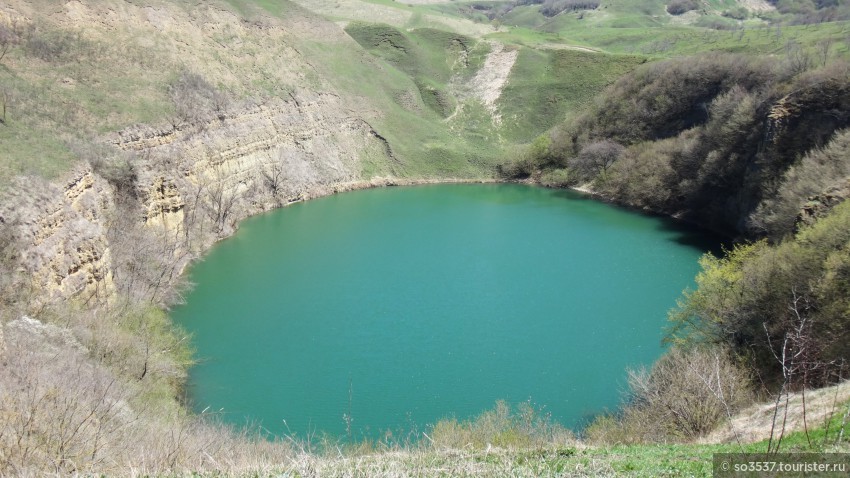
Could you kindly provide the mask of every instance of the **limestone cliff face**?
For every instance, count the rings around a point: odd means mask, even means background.
[[[178,239],[169,245],[168,254],[185,262],[215,241],[233,233],[240,219],[278,206],[343,189],[359,179],[361,154],[384,155],[384,146],[364,120],[345,115],[336,96],[303,92],[289,99],[248,106],[203,124],[160,128],[139,126],[116,133],[109,138],[120,149],[133,153],[131,162],[135,175],[134,207],[120,211],[115,208],[116,189],[84,164],[59,181],[41,183],[37,195],[21,191],[15,203],[28,203],[21,211],[25,269],[34,286],[47,292],[51,299],[83,298],[106,299],[114,290],[111,250],[139,246],[133,241],[156,241],[164,237]],[[135,240],[134,224],[149,231]],[[127,261],[138,262],[145,258],[133,257]],[[153,249],[166,250],[164,245]]]
[[[75,296],[86,299],[107,297],[112,291],[112,275],[110,265],[110,252],[106,234],[112,202],[111,190],[107,182],[82,166],[72,171],[59,180],[49,183],[28,178],[16,190],[17,199],[5,203],[13,203],[17,207],[4,209],[0,215],[20,222],[20,237],[24,270],[32,286],[43,292],[45,300]]]
[[[154,82],[138,95],[148,95],[155,106],[169,101],[170,81],[182,71],[197,74],[229,99],[226,105],[213,111],[206,108],[187,118],[162,106],[160,120],[115,130],[94,140],[131,165],[125,184],[98,174],[104,157],[87,157],[84,151],[74,169],[57,179],[19,178],[0,201],[0,220],[15,219],[20,224],[21,276],[48,300],[104,300],[115,292],[135,294],[144,300],[158,301],[184,265],[216,241],[233,233],[239,221],[247,216],[296,201],[345,189],[361,179],[361,157],[381,164],[391,153],[383,139],[368,125],[377,113],[360,98],[337,91],[311,64],[311,55],[301,53],[302,44],[354,49],[357,45],[337,26],[284,1],[280,17],[263,14],[262,9],[242,17],[223,2],[202,3],[194,7],[156,0],[145,2],[71,0],[61,4],[12,0],[0,10],[34,23],[80,33],[81,37],[100,45],[120,63],[137,60],[151,66]],[[126,54],[110,45],[126,40]]]
[[[202,220],[212,222],[218,235],[227,235],[238,221],[249,215],[304,198],[325,188],[360,179],[360,156],[364,154],[382,154],[383,145],[366,122],[356,116],[348,116],[339,98],[335,95],[301,91],[286,99],[271,100],[263,104],[251,104],[199,125],[164,128],[136,127],[117,133],[111,140],[118,148],[135,153],[134,166],[137,176],[137,190],[143,204],[145,222],[172,228],[192,227]]]

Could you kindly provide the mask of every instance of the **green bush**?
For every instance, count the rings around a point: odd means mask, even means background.
[[[722,12],[722,16],[738,20],[743,20],[747,19],[749,15],[749,11],[744,7],[737,7],[725,10]]]
[[[776,245],[771,245],[764,241],[737,247],[720,259],[706,254],[701,260],[702,271],[696,277],[697,289],[685,294],[676,310],[671,313],[672,336],[677,340],[725,344],[738,354],[749,357],[765,383],[774,384],[790,380],[789,386],[796,388],[831,383],[839,379],[842,365],[850,359],[850,241],[850,202],[845,201],[832,208],[828,215]]]
[[[698,3],[694,0],[671,0],[667,5],[666,9],[669,14],[674,15],[680,15],[692,10],[698,9]]]
[[[540,184],[546,187],[559,188],[564,188],[574,184],[576,182],[567,169],[555,169],[544,171],[539,180]]]

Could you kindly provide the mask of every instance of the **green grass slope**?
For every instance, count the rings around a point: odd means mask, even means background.
[[[600,91],[647,59],[630,55],[615,55],[562,48],[542,49],[522,48],[502,96],[502,110],[505,123],[511,125],[506,127],[505,136],[515,142],[527,142],[570,116],[584,109]]]

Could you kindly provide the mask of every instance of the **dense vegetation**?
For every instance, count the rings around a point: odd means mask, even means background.
[[[703,270],[697,277],[697,289],[686,294],[679,309],[672,313],[675,335],[686,340],[698,340],[727,344],[740,355],[748,357],[766,380],[798,388],[808,385],[822,385],[842,379],[850,352],[847,334],[850,330],[850,203],[842,202],[823,218],[773,247],[764,241],[737,246],[723,258],[703,257]]]
[[[790,391],[800,391],[846,380],[850,351],[848,337],[850,330],[850,202],[842,202],[823,218],[776,245],[770,245],[766,240],[739,245],[720,258],[707,253],[702,260],[703,271],[696,277],[697,289],[685,293],[677,308],[671,312],[670,341],[676,345],[648,371],[634,371],[630,377],[631,397],[619,415],[599,417],[588,429],[589,436],[596,440],[617,443],[665,442],[669,440],[693,439],[707,433],[742,407],[751,403],[753,393],[774,397],[776,401],[787,400]],[[783,425],[774,416],[772,425],[780,437]]]
[[[599,440],[617,442],[665,441],[700,436],[751,399],[752,393],[774,396],[840,381],[846,377],[848,315],[850,207],[843,201],[850,196],[850,66],[831,42],[819,42],[813,49],[791,41],[774,58],[714,53],[650,63],[623,77],[583,113],[535,140],[524,157],[501,166],[503,176],[518,178],[530,177],[548,186],[583,185],[604,198],[641,209],[679,217],[737,238],[740,243],[722,257],[704,256],[696,290],[687,292],[671,315],[670,341],[677,345],[649,371],[635,372],[630,379],[631,396],[619,416],[599,418],[587,431]]]
[[[836,0],[772,0],[769,2],[775,6],[778,13],[788,15],[790,18],[789,22],[798,24],[817,23],[845,20],[850,19],[850,6],[846,1]]]
[[[619,81],[587,114],[551,132],[548,148],[534,159],[553,167],[567,167],[574,183],[592,182],[598,192],[625,204],[682,217],[719,231],[755,236],[769,232],[774,239],[791,231],[788,219],[766,218],[779,204],[759,205],[783,190],[781,180],[805,154],[828,148],[822,155],[842,147],[840,131],[850,126],[850,69],[844,61],[832,61],[813,68],[809,62],[799,63],[793,55],[780,62],[743,56],[716,54],[673,60],[648,65]],[[782,204],[794,203],[792,208],[799,209],[808,197],[791,198],[786,193]],[[799,184],[803,168],[796,165],[792,173]],[[807,188],[825,188],[833,184],[810,184]],[[820,181],[836,181],[840,179],[820,176]]]

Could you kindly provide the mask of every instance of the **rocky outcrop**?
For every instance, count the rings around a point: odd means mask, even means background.
[[[795,229],[805,226],[811,225],[819,219],[826,216],[834,207],[850,198],[850,178],[845,178],[844,181],[827,189],[822,193],[815,196],[809,197],[797,216],[795,223]]]
[[[45,299],[76,296],[85,298],[109,296],[112,288],[109,247],[105,237],[112,196],[109,185],[89,169],[81,167],[72,171],[61,180],[51,183],[33,178],[20,178],[18,188],[13,186],[11,195],[16,196],[3,202],[8,205],[15,204],[14,208],[7,207],[0,216],[15,219],[20,225],[20,233],[22,266],[32,286],[44,292]]]
[[[104,49],[97,61],[115,63],[117,69],[138,63],[151,66],[151,82],[141,82],[136,96],[146,98],[157,120],[125,128],[99,138],[99,146],[74,152],[81,158],[73,170],[56,179],[18,178],[0,200],[0,219],[14,219],[20,230],[21,277],[42,293],[44,301],[69,299],[98,300],[136,288],[146,300],[160,293],[164,282],[172,281],[186,263],[212,243],[233,233],[239,221],[247,216],[299,200],[348,188],[361,179],[361,157],[382,165],[393,153],[384,139],[368,123],[380,115],[361,99],[337,90],[312,64],[309,52],[302,54],[305,45],[355,47],[354,42],[337,26],[285,1],[279,5],[284,15],[271,15],[259,8],[237,14],[224,3],[213,2],[190,6],[168,2],[142,2],[72,0],[49,7],[21,0],[2,6],[3,18],[30,18],[46,29],[78,33],[79,38]],[[191,117],[181,116],[169,85],[180,71],[200,76],[228,102],[216,111],[192,111]],[[110,155],[130,164],[128,174],[118,182],[98,165],[111,160]],[[130,274],[144,278],[146,285],[126,283]],[[103,144],[113,146],[106,157],[87,157],[101,154]],[[107,46],[117,41],[122,47],[112,49]]]
[[[162,224],[169,228],[192,228],[198,220],[212,221],[219,235],[228,235],[236,222],[249,215],[300,199],[310,190],[355,180],[360,178],[360,155],[365,154],[386,154],[386,147],[365,121],[356,116],[348,116],[340,99],[334,95],[300,91],[285,99],[274,99],[262,104],[250,104],[201,124],[167,128],[135,127],[115,134],[111,142],[122,150],[135,153],[133,165],[137,176],[137,192],[143,205],[145,223]]]
[[[108,141],[128,155],[135,178],[132,194],[115,188],[86,165],[80,166],[62,180],[50,183],[29,178],[21,179],[21,186],[8,204],[25,204],[19,211],[6,211],[2,217],[16,215],[22,220],[23,258],[28,278],[51,299],[78,298],[104,300],[114,292],[113,248],[124,248],[116,253],[135,271],[145,259],[139,251],[124,252],[127,247],[137,248],[139,241],[169,240],[174,242],[153,247],[185,262],[216,241],[233,233],[238,222],[247,216],[299,200],[348,189],[360,179],[360,155],[386,156],[388,148],[366,121],[346,114],[337,96],[301,91],[284,100],[271,100],[263,104],[248,104],[201,124],[162,127],[138,126],[113,134]],[[145,228],[165,231],[129,240],[134,222]],[[118,194],[130,195],[119,199],[125,210],[114,211]]]

